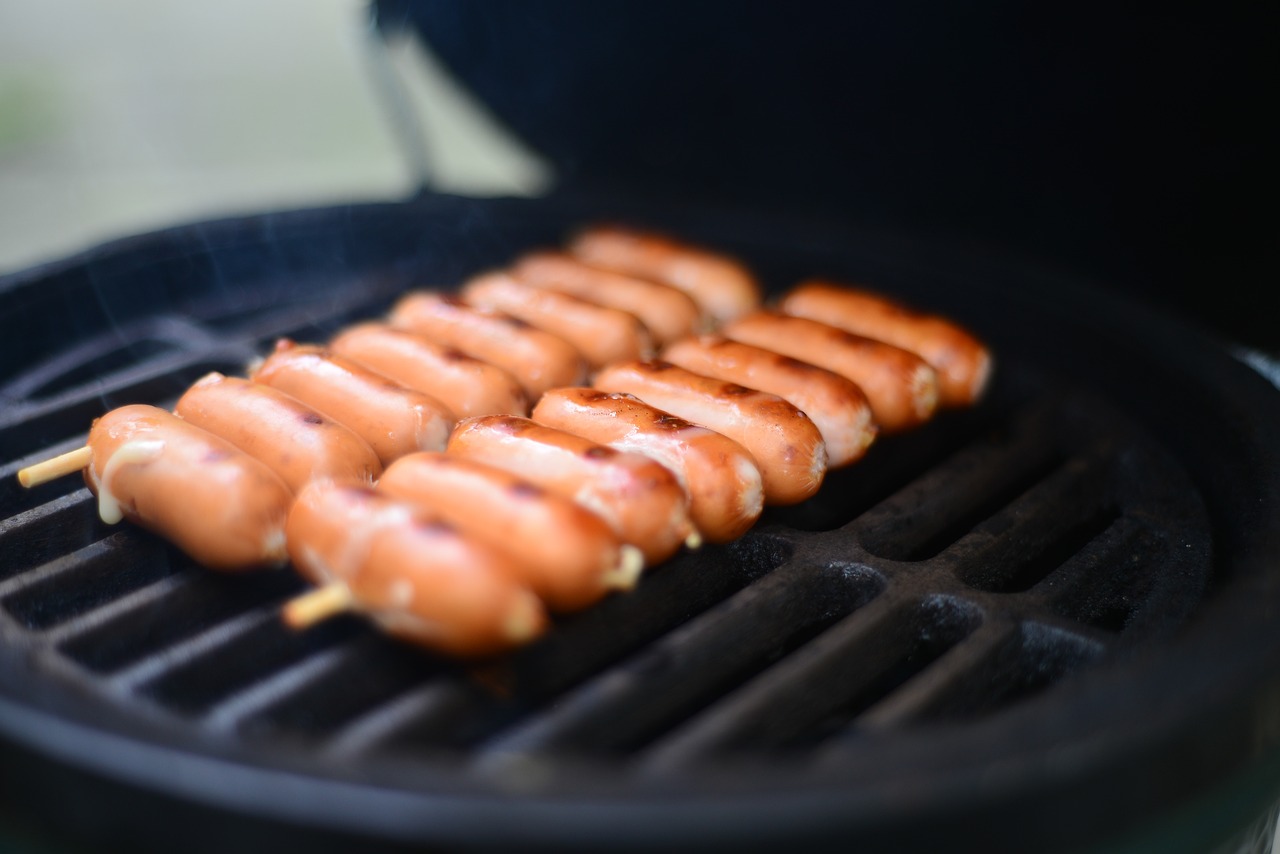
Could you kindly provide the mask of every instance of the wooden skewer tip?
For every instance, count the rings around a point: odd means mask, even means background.
[[[605,589],[627,591],[633,589],[638,582],[644,567],[644,558],[641,550],[630,544],[621,546],[618,564],[605,573],[602,579]]]
[[[17,474],[20,484],[27,489],[86,468],[91,462],[92,452],[89,446],[84,446],[19,470]]]
[[[353,609],[355,601],[348,587],[339,583],[332,583],[303,594],[288,602],[283,608],[282,617],[286,625],[294,629],[304,629],[329,618]]]

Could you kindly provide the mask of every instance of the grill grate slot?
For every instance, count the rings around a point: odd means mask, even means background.
[[[1038,483],[964,537],[947,555],[959,565],[958,574],[966,584],[981,590],[1006,593],[1030,589],[1107,529],[1121,515],[1110,494],[1111,473],[1105,453],[1076,458],[1058,468],[1051,477]]]
[[[813,743],[896,689],[980,625],[983,615],[971,604],[948,597],[932,596],[922,601],[901,601],[888,593],[841,622],[786,659],[652,747],[640,761],[647,771],[668,771],[712,755],[747,749],[778,748]]]
[[[406,686],[422,680],[432,668],[423,668],[422,656],[413,668],[414,651],[402,648],[395,650],[392,641],[369,630],[350,633],[266,674],[221,699],[204,711],[204,725],[219,731],[234,730],[247,737],[262,738],[279,735],[302,740],[319,731],[327,731],[370,706],[400,692]]]
[[[1001,432],[957,453],[863,516],[855,525],[864,547],[873,555],[897,561],[924,561],[936,556],[961,537],[1056,470],[1063,462],[1063,453],[1047,438],[1044,423],[1050,415],[1043,411],[1014,425],[1010,434]]]
[[[492,764],[495,758],[551,750],[597,753],[630,752],[705,707],[709,703],[799,647],[832,624],[873,599],[884,586],[879,576],[856,567],[848,570],[790,563],[645,650],[644,652],[559,699],[554,708],[481,746],[480,763]]]
[[[94,621],[85,626],[73,625],[74,634],[63,628],[59,649],[68,657],[94,672],[109,673],[131,665],[142,659],[160,654],[177,645],[245,612],[279,602],[303,589],[301,581],[291,572],[266,573],[260,578],[229,577],[196,569],[184,577],[186,584],[167,590],[163,597],[145,601],[107,619]]]
[[[173,575],[180,565],[190,565],[180,558],[176,560],[161,542],[138,530],[127,529],[51,562],[38,580],[3,598],[3,607],[28,629],[42,630],[86,613],[131,592]]]
[[[2,582],[99,540],[109,534],[110,528],[99,521],[94,508],[94,500],[86,488],[0,522],[0,554],[4,554],[4,561],[0,565],[0,596],[5,588]]]
[[[226,354],[219,358],[202,357],[175,365],[168,361],[146,365],[142,370],[135,370],[79,388],[41,403],[14,408],[14,417],[0,418],[0,440],[8,455],[30,455],[73,437],[84,437],[93,420],[112,408],[132,403],[160,404],[177,398],[196,380],[212,370],[238,375],[252,354],[247,351],[239,355]]]
[[[272,609],[249,622],[236,625],[237,631],[228,637],[214,629],[209,633],[220,642],[212,646],[196,642],[191,645],[192,655],[168,655],[157,658],[163,666],[155,673],[145,659],[133,667],[147,672],[148,679],[139,689],[139,694],[181,714],[195,715],[207,712],[216,705],[228,703],[237,694],[266,679],[279,678],[280,673],[302,664],[315,655],[360,633],[372,631],[354,618],[335,618],[303,633],[292,632],[281,623],[277,612]]]

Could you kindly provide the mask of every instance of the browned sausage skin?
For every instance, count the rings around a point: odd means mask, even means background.
[[[580,232],[569,244],[569,252],[588,265],[657,281],[674,287],[689,295],[716,324],[726,322],[758,308],[761,300],[759,284],[746,267],[729,256],[684,243],[666,236],[615,226],[600,226]]]
[[[620,452],[573,434],[535,423],[529,419],[509,416],[488,416],[461,421],[450,438],[448,452],[506,469],[551,492],[568,497],[604,518],[624,541],[640,549],[651,565],[671,557],[695,532],[688,516],[688,499],[674,475],[658,462],[640,455]]]
[[[381,474],[382,466],[372,448],[349,429],[323,416],[290,396],[264,385],[214,372],[198,380],[178,401],[174,412],[183,419],[221,437],[271,468],[296,492],[312,479],[349,479],[371,483]]]
[[[434,649],[465,656],[482,656],[500,652],[535,638],[548,624],[541,603],[533,593],[515,581],[516,573],[507,558],[460,535],[454,527],[417,509],[410,504],[357,484],[316,482],[301,490],[287,518],[288,553],[297,569],[317,584],[341,584],[348,589],[357,609],[372,618],[389,633]]]
[[[469,356],[457,349],[436,344],[414,333],[375,323],[363,323],[345,330],[330,342],[329,350],[347,357],[405,386],[440,400],[451,410],[455,418],[489,414],[525,414],[530,405],[524,390],[511,374],[499,367]]]
[[[668,362],[656,361],[615,364],[598,373],[592,383],[600,390],[630,393],[656,408],[724,434],[748,449],[762,473],[765,501],[769,504],[793,504],[812,496],[821,485],[827,466],[826,448],[819,431],[806,414],[778,396],[686,371]]]
[[[507,272],[520,281],[536,287],[554,290],[630,313],[642,322],[659,346],[696,331],[700,325],[700,312],[695,302],[683,292],[664,284],[591,267],[568,255],[550,252],[536,252],[521,257]]]
[[[531,400],[551,387],[581,383],[586,377],[586,364],[581,355],[570,343],[558,336],[503,313],[476,308],[455,297],[436,293],[419,292],[406,295],[395,305],[389,316],[391,325],[408,329],[442,345],[453,347],[506,370],[519,381]]]
[[[443,450],[454,419],[444,404],[424,394],[405,387],[352,360],[316,346],[302,345],[283,339],[278,341],[273,352],[253,371],[252,380],[284,392],[355,432],[371,446],[384,465],[414,451]]]
[[[467,536],[507,555],[519,572],[519,580],[530,586],[553,611],[565,612],[583,609],[611,591],[633,588],[644,562],[640,551],[623,543],[604,520],[567,498],[549,492],[504,469],[454,455],[439,453],[416,453],[400,459],[388,467],[377,487],[378,491],[406,500],[454,525]]]
[[[992,366],[990,352],[977,338],[954,322],[940,316],[916,312],[901,304],[869,291],[815,280],[801,283],[781,299],[780,308],[786,314],[817,320],[853,333],[889,343],[920,355],[938,372],[940,401],[945,406],[966,406],[978,401],[987,386]]]
[[[846,378],[825,369],[767,350],[716,336],[701,336],[676,342],[664,349],[662,358],[690,371],[780,396],[807,414],[819,429],[826,444],[829,468],[839,468],[861,459],[878,432],[866,396],[856,384]]]
[[[282,564],[285,557],[285,519],[293,495],[283,481],[264,464],[235,448],[232,444],[153,406],[129,405],[110,411],[95,421],[87,438],[92,461],[85,471],[85,481],[98,498],[100,515],[106,523],[116,523],[123,517],[165,537],[198,562],[215,570],[233,571]]]
[[[284,393],[236,376],[226,376],[215,372],[197,380],[178,401],[174,411],[180,418],[223,438],[252,457],[266,463],[295,493],[311,480],[324,479],[361,480],[371,484],[383,471],[383,465],[367,442],[348,429]]]
[[[630,313],[600,305],[566,294],[525,284],[502,272],[481,274],[467,282],[462,289],[462,296],[473,305],[505,313],[559,336],[574,346],[593,370],[618,360],[650,357],[653,347],[651,337],[641,321]]]
[[[551,390],[540,399],[533,412],[533,420],[617,449],[653,457],[675,473],[689,496],[692,522],[709,542],[727,542],[743,535],[756,521],[763,510],[763,489],[760,471],[749,452],[730,438],[652,407],[632,395],[599,391],[591,388],[563,388]]]
[[[889,344],[853,334],[813,320],[767,312],[757,312],[727,324],[722,331],[726,337],[791,357],[827,369],[845,377],[859,386],[869,401],[875,421],[886,434],[918,426],[933,416],[938,402],[938,382],[936,372],[919,356]]]

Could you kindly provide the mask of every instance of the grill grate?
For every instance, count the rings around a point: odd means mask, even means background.
[[[288,571],[240,578],[212,576],[146,532],[98,523],[88,491],[68,480],[28,496],[9,485],[21,460],[6,466],[0,539],[0,612],[5,636],[60,673],[79,674],[104,703],[157,710],[201,731],[305,743],[332,755],[438,756],[443,753],[487,774],[533,756],[589,758],[646,774],[680,769],[726,755],[782,752],[823,762],[876,733],[987,715],[1052,686],[1078,670],[1177,624],[1208,580],[1210,548],[1203,513],[1179,469],[1117,412],[1012,363],[984,406],[876,445],[864,463],[832,475],[819,496],[802,506],[772,510],[742,541],[679,557],[649,574],[636,592],[561,621],[549,638],[500,662],[471,670],[392,643],[351,617],[294,635],[275,618],[279,603],[303,587]],[[126,400],[169,405],[186,384],[211,368],[235,373],[279,336],[321,339],[351,319],[378,314],[385,302],[363,294],[344,303],[283,308],[257,306],[198,321],[161,315],[79,345],[10,380],[3,392],[15,403],[0,430],[4,446],[26,454],[75,445],[95,413]],[[1167,601],[1180,601],[1181,614],[1161,610]]]
[[[970,323],[992,342],[1000,360],[996,386],[982,406],[878,443],[857,466],[831,474],[814,500],[773,510],[741,541],[682,555],[647,575],[637,590],[562,621],[537,645],[472,668],[393,643],[351,616],[294,635],[280,624],[278,606],[305,586],[290,571],[235,578],[206,572],[145,531],[101,525],[87,491],[72,477],[24,492],[13,476],[22,465],[81,443],[91,418],[119,402],[173,403],[189,381],[210,368],[238,374],[279,335],[323,341],[349,322],[380,314],[407,286],[453,282],[594,219],[590,204],[434,198],[403,205],[332,208],[176,228],[0,282],[0,526],[0,787],[61,828],[69,774],[87,833],[131,821],[128,840],[215,849],[233,830],[342,850],[344,840],[502,848],[518,839],[595,851],[620,839],[660,848],[675,840],[776,848],[802,838],[836,849],[931,850],[966,839],[984,850],[1062,850],[1130,830],[1135,817],[1181,807],[1276,743],[1266,698],[1280,649],[1267,630],[1277,600],[1273,582],[1277,404],[1274,392],[1200,339],[1096,292],[990,258],[782,218],[663,206],[633,218],[738,252],[776,289],[809,274],[873,282]]]

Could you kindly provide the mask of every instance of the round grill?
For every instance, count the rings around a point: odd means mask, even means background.
[[[1280,644],[1259,634],[1276,598],[1276,512],[1275,394],[1218,350],[1177,325],[1083,288],[956,251],[721,212],[631,212],[634,219],[737,251],[777,292],[808,273],[864,281],[961,320],[995,345],[998,380],[982,406],[878,442],[864,461],[831,475],[818,496],[800,506],[773,509],[739,542],[684,554],[647,574],[637,590],[560,621],[546,639],[505,659],[468,667],[390,641],[353,617],[294,634],[280,624],[278,606],[304,587],[289,571],[234,578],[206,572],[148,533],[99,523],[91,496],[73,477],[25,493],[12,475],[26,462],[79,444],[92,417],[126,401],[168,405],[204,371],[236,373],[280,336],[323,341],[346,323],[378,315],[406,286],[454,286],[463,276],[553,242],[600,212],[593,204],[433,201],[220,222],[146,237],[0,282],[3,348],[51,326],[0,378],[0,732],[10,743],[5,785],[19,775],[32,808],[51,807],[54,786],[105,787],[108,805],[81,816],[86,833],[109,827],[141,840],[220,845],[219,834],[191,840],[187,813],[257,840],[423,842],[482,847],[517,839],[560,845],[798,842],[894,848],[947,846],[1064,848],[1133,828],[1227,780],[1274,748],[1275,733],[1263,726]]]

